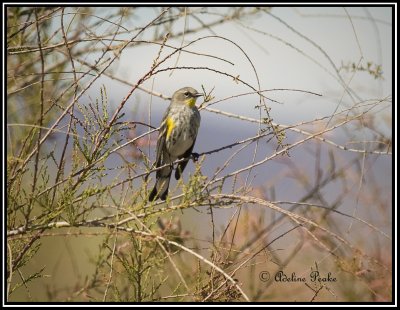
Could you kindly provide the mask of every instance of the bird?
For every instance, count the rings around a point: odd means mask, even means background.
[[[165,201],[168,195],[170,179],[173,169],[173,162],[178,159],[185,159],[178,163],[176,168],[175,175],[176,180],[179,180],[188,162],[193,150],[196,140],[201,119],[200,114],[196,106],[197,97],[204,96],[195,89],[191,87],[183,87],[175,92],[172,97],[170,104],[163,116],[160,127],[159,132],[156,149],[156,153],[155,168],[166,166],[156,171],[156,182],[149,196],[149,201],[154,201],[158,199]]]

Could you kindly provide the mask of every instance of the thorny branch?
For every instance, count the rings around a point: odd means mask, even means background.
[[[359,204],[372,205],[386,216],[388,202],[371,170],[375,162],[389,160],[393,143],[381,125],[392,102],[391,94],[379,98],[367,99],[344,78],[344,73],[335,63],[332,56],[318,43],[267,8],[231,8],[223,13],[213,8],[154,8],[153,16],[140,26],[130,23],[142,8],[115,8],[108,12],[87,8],[9,8],[7,29],[8,95],[7,136],[8,140],[7,187],[7,297],[12,299],[15,291],[44,276],[43,270],[24,275],[37,251],[45,250],[40,241],[45,238],[102,236],[93,276],[63,297],[67,300],[79,300],[94,296],[94,300],[140,300],[253,301],[270,299],[254,274],[269,263],[264,254],[281,263],[280,268],[293,264],[300,269],[297,258],[305,259],[309,253],[320,255],[319,262],[331,260],[340,272],[350,275],[355,283],[361,283],[375,300],[388,300],[387,289],[391,272],[387,244],[392,239],[384,225],[373,217],[367,218],[338,207],[354,200]],[[211,112],[224,121],[233,121],[258,128],[250,135],[219,143],[216,148],[201,150],[193,173],[184,181],[177,182],[166,202],[147,202],[148,186],[158,168],[152,167],[152,144],[158,128],[136,113],[132,122],[126,103],[150,96],[169,102],[170,96],[159,83],[165,74],[179,71],[214,76],[237,85],[238,92],[221,99],[220,90],[209,84],[202,85],[205,101],[199,105],[204,119]],[[218,33],[216,25],[237,24],[249,35],[257,34],[276,40],[322,69],[338,83],[341,95],[334,112],[292,124],[284,124],[273,119],[274,111],[268,104],[287,104],[281,100],[275,100],[274,95],[295,93],[327,101],[324,91],[289,88],[265,89],[259,77],[261,70],[249,55],[247,46]],[[158,49],[153,60],[134,82],[121,76],[112,66],[129,52],[154,47]],[[288,39],[248,25],[246,18],[256,19],[261,16],[270,18],[315,48],[320,55],[318,59]],[[208,238],[182,228],[180,215],[195,212],[213,234]],[[258,109],[256,118],[233,112],[217,105],[245,98]],[[239,52],[254,81],[245,73],[236,71],[238,60],[222,56],[211,49],[200,50],[215,43],[224,44],[227,51]],[[282,174],[267,176],[268,183],[256,186],[252,183],[265,166],[271,167],[276,161],[287,165]],[[111,85],[97,85],[103,78],[129,88],[113,109],[108,99]],[[375,237],[370,245],[354,242],[359,236],[358,231],[345,232],[340,228],[346,219]],[[339,288],[323,285],[312,291],[309,301],[318,301],[326,290],[335,297],[348,298]],[[291,197],[286,183],[281,183],[287,176],[303,191],[300,199],[275,199],[285,192]],[[307,153],[315,170],[315,179],[306,169],[306,165],[287,155],[302,151]],[[381,68],[374,63],[362,64],[362,58],[358,64],[353,64],[353,78],[358,72],[380,74],[364,68]],[[228,150],[230,154],[214,171],[208,171],[208,166]],[[284,240],[289,236],[298,243],[288,256],[275,250],[290,250]],[[361,53],[362,49],[350,11],[346,12]],[[193,57],[199,62],[187,63],[182,55]],[[48,296],[63,296],[54,287]],[[344,133],[347,139],[337,139],[334,134]],[[138,295],[128,295],[131,286]],[[382,252],[370,251],[371,244]],[[177,25],[184,18],[184,30]],[[237,166],[243,155],[248,159]],[[94,88],[99,96],[92,100]],[[345,94],[350,101],[344,106]],[[369,273],[376,270],[374,279]],[[23,113],[17,109],[22,103]]]

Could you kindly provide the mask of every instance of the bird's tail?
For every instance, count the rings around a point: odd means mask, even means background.
[[[149,196],[149,201],[153,201],[158,199],[159,198],[162,200],[166,200],[166,198],[168,194],[170,179],[172,171],[172,165],[171,165],[157,171],[156,178],[156,182]]]

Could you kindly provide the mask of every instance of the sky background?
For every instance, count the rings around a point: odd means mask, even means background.
[[[161,67],[185,66],[210,67],[239,77],[253,86],[258,86],[253,66],[257,72],[261,90],[271,90],[265,95],[275,101],[266,101],[274,122],[284,125],[293,125],[331,115],[337,108],[339,112],[354,104],[338,81],[332,63],[339,69],[344,81],[356,92],[359,101],[383,98],[392,95],[392,12],[391,8],[367,7],[297,7],[273,7],[269,14],[260,13],[256,17],[244,18],[239,22],[233,21],[194,33],[181,38],[167,40],[168,45],[179,46],[201,37],[216,35],[229,39],[239,46],[218,38],[207,38],[190,46],[188,50],[199,53],[209,54],[231,61],[234,65],[215,59],[186,53],[176,54]],[[313,148],[312,143],[290,152],[290,158],[277,158],[252,170],[251,179],[253,188],[262,187],[267,194],[273,187],[276,200],[298,201],[304,193],[304,188],[293,179],[290,162],[300,166],[313,184],[315,177],[315,158],[309,154]],[[171,76],[169,71],[157,75],[142,85],[146,88],[170,97],[180,87],[191,86],[200,91],[203,85],[207,92],[213,89],[214,101],[249,92],[249,88],[227,77],[205,70],[174,70]],[[257,134],[259,125],[220,116],[203,110],[201,114],[202,120],[194,151],[199,153],[212,150]],[[146,45],[127,48],[112,68],[116,76],[134,84],[146,73],[159,51],[159,45]],[[151,125],[157,127],[169,102],[143,92],[136,92],[125,105],[126,120],[148,120],[149,105],[151,102]],[[387,198],[390,205],[392,182],[392,165],[390,156],[371,157],[366,162],[367,180],[374,180],[381,189],[380,195]],[[249,95],[223,101],[211,107],[251,118],[259,118],[259,110],[254,108],[258,103],[258,95]],[[344,200],[337,210],[352,214],[357,205],[357,214],[373,218],[376,224],[389,234],[392,227],[385,222],[391,214],[390,207],[383,214],[379,208],[371,212],[353,198]],[[195,235],[207,238],[210,232],[210,223],[208,215],[189,210],[182,215],[184,227],[190,229]],[[97,95],[100,84],[106,85],[111,107],[117,107],[131,88],[105,78],[92,87],[93,96]],[[362,148],[362,144],[345,144],[352,141],[368,140],[371,133],[366,130],[354,127],[350,133],[339,130],[329,133],[325,136],[340,144]],[[204,175],[211,177],[214,171],[223,164],[233,151],[229,149],[209,156],[205,159],[202,169]],[[381,66],[384,79],[377,79],[365,72],[354,72],[339,68],[343,65],[359,64],[366,66],[367,62]],[[127,26],[140,27],[155,17],[159,9],[142,8],[136,12],[137,19],[127,21]],[[239,154],[224,173],[231,172],[251,164],[254,145]],[[188,8],[198,11],[204,23],[217,19],[225,12],[227,8]],[[391,113],[391,107],[389,103],[378,115],[376,126],[389,137],[392,129],[385,120]],[[261,143],[256,159],[260,160],[274,153],[277,144],[273,139],[269,144]],[[336,201],[341,186],[334,182],[323,191],[328,202]],[[225,210],[216,216],[216,224],[223,227],[235,210]],[[342,164],[359,155],[334,149]],[[321,158],[322,166],[329,166],[328,148],[324,144]],[[286,143],[293,143],[305,137],[288,132]],[[185,22],[182,17],[173,27],[171,32],[183,30]],[[273,89],[295,89],[318,93],[321,97],[306,93],[290,91],[273,91]],[[186,29],[199,27],[198,22],[190,18],[186,22]],[[194,165],[190,162],[184,176],[185,180],[194,169]],[[359,178],[350,180],[353,191],[357,190]],[[343,230],[349,226],[349,220],[341,219]],[[151,31],[139,39],[151,39]],[[155,159],[153,147],[150,151],[150,158]],[[161,55],[165,55],[170,49],[166,48]],[[177,183],[173,179],[171,189]],[[276,230],[277,236],[283,230]],[[252,31],[249,27],[263,32]]]
[[[270,11],[275,17],[265,14],[242,20],[241,24],[266,33],[261,34],[245,28],[235,21],[211,28],[213,33],[207,30],[185,36],[185,43],[203,36],[219,35],[235,42],[243,51],[231,43],[217,38],[207,38],[190,46],[188,50],[213,55],[231,61],[234,65],[202,56],[180,53],[177,66],[211,67],[240,78],[252,85],[258,85],[254,70],[243,52],[249,57],[257,72],[261,89],[296,89],[318,93],[323,97],[293,91],[269,91],[266,96],[278,102],[267,101],[274,122],[284,125],[292,125],[331,115],[336,109],[343,110],[353,104],[337,80],[331,62],[338,68],[343,64],[361,63],[365,66],[367,62],[382,66],[383,80],[374,78],[365,72],[341,72],[344,80],[354,89],[361,100],[382,98],[392,94],[392,13],[390,8],[375,8],[359,7],[349,8],[335,7],[301,8],[277,7]],[[208,91],[214,88],[215,101],[250,91],[232,79],[206,70],[175,70],[170,77],[170,72],[162,73],[145,82],[144,87],[170,97],[176,89],[190,85],[200,91],[202,85]],[[203,110],[201,126],[195,148],[196,152],[208,151],[226,144],[232,143],[256,134],[258,125],[224,117]],[[146,46],[126,49],[113,68],[116,75],[134,84],[146,72],[159,50],[158,46]],[[134,94],[125,106],[127,118],[148,120],[149,103],[151,102],[151,124],[157,127],[169,102],[142,92]],[[258,103],[258,95],[249,95],[223,101],[212,106],[217,109],[254,118],[259,118],[259,110],[254,108]],[[106,83],[111,105],[117,106],[129,91],[129,87],[122,86],[119,82]],[[268,181],[268,176],[282,169],[281,165],[270,162],[256,169],[255,185]],[[203,174],[208,175],[229,156],[230,150],[206,157]],[[385,188],[391,187],[391,178],[386,177],[392,173],[390,161],[382,163],[378,160],[375,165],[379,166],[377,177]],[[130,22],[138,27],[155,16],[154,9],[143,8],[137,13],[139,19]],[[247,151],[232,164],[231,170],[250,163],[252,158]],[[351,138],[342,136],[340,131],[336,131],[328,136],[338,143],[348,142]],[[276,144],[272,141],[259,155],[273,154]],[[178,56],[174,55],[163,67],[173,67],[176,63]],[[291,160],[307,160],[307,155],[301,152]],[[222,13],[227,8],[208,8],[207,12]],[[187,28],[199,26],[195,20],[189,19],[186,23]],[[359,141],[364,132],[355,130],[353,139]],[[204,22],[213,21],[214,15],[204,13]],[[183,42],[179,39],[167,41],[170,45],[178,46]],[[378,126],[388,135],[392,129],[384,124]],[[183,19],[174,26],[180,30],[184,23]],[[382,117],[391,113],[389,108],[381,112]],[[94,86],[94,96],[98,89]],[[296,135],[293,141],[302,136]],[[189,172],[194,165],[189,165]]]

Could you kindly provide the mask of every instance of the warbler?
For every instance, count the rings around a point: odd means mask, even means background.
[[[170,179],[173,169],[173,163],[175,160],[185,158],[177,167],[175,173],[175,178],[179,180],[188,162],[196,140],[201,119],[200,114],[195,104],[198,97],[204,96],[191,87],[185,87],[176,91],[172,97],[171,102],[164,115],[161,123],[157,142],[155,168],[167,165],[167,166],[156,171],[156,182],[149,196],[149,201],[153,201],[158,199],[165,200],[168,194]]]

